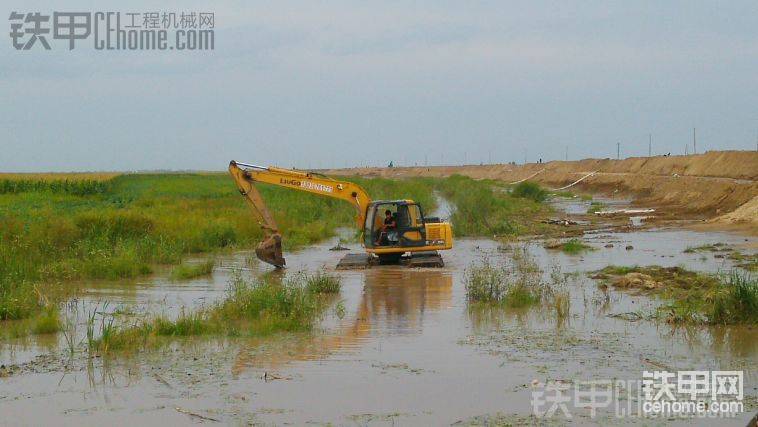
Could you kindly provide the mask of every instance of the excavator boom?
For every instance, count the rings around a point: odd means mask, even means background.
[[[265,167],[231,161],[229,167],[229,171],[235,182],[240,192],[246,199],[259,219],[259,223],[264,232],[264,240],[256,247],[256,254],[259,259],[280,268],[286,265],[282,250],[282,238],[275,221],[267,207],[260,193],[254,184],[260,182],[344,200],[352,204],[357,209],[356,222],[359,230],[364,224],[367,208],[371,201],[366,192],[359,186],[349,182],[336,180],[313,173],[272,167]]]

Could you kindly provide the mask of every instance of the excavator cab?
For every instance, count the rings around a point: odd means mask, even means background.
[[[399,200],[397,201],[375,201],[368,205],[365,226],[363,231],[364,243],[365,248],[380,248],[384,249],[417,247],[426,246],[426,231],[423,211],[420,205],[408,200]],[[386,211],[391,213],[393,226],[385,227]]]

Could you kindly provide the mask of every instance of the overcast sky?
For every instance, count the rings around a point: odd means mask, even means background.
[[[654,153],[682,154],[697,127],[698,149],[755,149],[758,136],[758,2],[754,0],[721,2],[665,1],[522,1],[408,1],[346,2],[233,1],[129,2],[101,1],[44,2],[3,0],[0,63],[0,171],[58,171],[184,169],[224,169],[230,159],[263,164],[309,168],[373,164],[447,164],[547,160],[568,158],[615,157],[617,141],[623,156],[648,155],[648,135],[652,133]],[[148,12],[206,11],[215,13],[215,51],[96,51],[91,40],[80,41],[72,52],[62,40],[51,40],[51,50],[17,51],[11,47],[9,15],[13,12],[93,11]]]

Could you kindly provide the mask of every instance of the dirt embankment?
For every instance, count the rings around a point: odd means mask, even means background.
[[[573,186],[573,190],[633,197],[637,204],[658,208],[664,218],[708,219],[710,223],[724,225],[737,226],[758,235],[758,152],[748,151],[714,151],[699,155],[679,156],[636,157],[621,160],[603,159],[588,159],[577,161],[556,161],[540,164],[512,165],[508,164],[453,166],[339,169],[326,172],[330,174],[393,177],[427,176],[442,177],[457,174],[466,175],[478,179],[487,178],[510,182],[515,182],[527,178],[553,189],[569,185],[584,177],[582,181]]]

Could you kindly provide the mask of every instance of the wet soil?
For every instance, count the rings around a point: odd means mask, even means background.
[[[282,335],[257,339],[179,339],[158,350],[122,357],[88,358],[82,353],[67,355],[63,336],[33,336],[0,343],[0,424],[99,424],[182,425],[192,423],[256,424],[419,425],[502,423],[531,424],[531,382],[558,379],[569,382],[600,379],[640,379],[643,370],[727,369],[744,370],[747,413],[722,424],[743,426],[756,410],[758,378],[758,328],[747,326],[674,327],[649,321],[611,317],[615,314],[655,308],[659,301],[644,296],[603,290],[586,274],[612,264],[678,266],[700,271],[729,270],[735,261],[708,253],[684,253],[686,248],[721,242],[736,247],[754,247],[756,239],[726,233],[647,229],[633,232],[598,231],[585,234],[584,242],[598,249],[574,256],[544,249],[542,241],[505,243],[482,239],[458,239],[453,250],[444,253],[445,269],[420,269],[386,266],[357,271],[334,271],[342,277],[341,310],[329,310],[315,333]],[[333,269],[345,252],[329,250],[335,242],[324,243],[286,256],[289,268],[280,274],[255,259],[251,251],[222,256],[211,276],[178,282],[167,279],[168,271],[137,281],[79,284],[80,314],[93,307],[131,317],[160,312],[172,316],[222,298],[233,269],[247,275],[288,274],[321,268]],[[513,255],[512,245],[525,245],[546,276],[559,272],[570,295],[570,316],[559,319],[549,306],[520,309],[468,307],[462,279],[467,266],[486,258],[496,263]],[[639,419],[615,420],[611,408],[593,419],[580,407],[573,412],[575,424],[637,423]],[[695,420],[705,426],[712,420]]]

